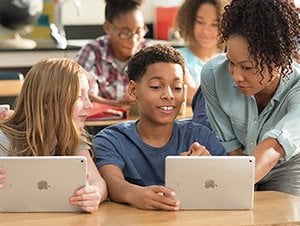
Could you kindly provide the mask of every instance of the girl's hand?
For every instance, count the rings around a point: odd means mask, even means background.
[[[97,186],[91,185],[90,186],[89,184],[84,187],[76,191],[70,199],[70,203],[74,205],[77,205],[82,209],[87,212],[93,212],[97,210],[99,206],[101,198],[101,196],[99,190]]]
[[[4,180],[6,177],[4,170],[2,166],[0,166],[0,189],[5,188]]]
[[[1,112],[0,113],[0,121],[3,121],[8,119],[14,112],[13,110],[6,110]]]

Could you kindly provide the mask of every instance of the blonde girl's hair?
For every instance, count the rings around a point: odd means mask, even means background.
[[[72,119],[73,106],[78,96],[80,83],[79,74],[86,73],[79,64],[72,60],[60,58],[60,59],[53,58],[43,60],[34,65],[26,75],[20,95],[17,99],[14,113],[10,119],[4,123],[0,124],[0,128],[9,139],[11,141],[11,145],[8,151],[8,155],[43,156],[52,155],[53,142],[56,142],[55,155],[73,155],[81,143],[87,143],[86,139],[81,139],[88,133],[78,130]]]

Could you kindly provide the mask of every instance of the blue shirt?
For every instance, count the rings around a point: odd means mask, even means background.
[[[184,57],[187,70],[190,74],[193,79],[194,83],[196,87],[200,86],[200,76],[202,68],[205,63],[204,61],[203,61],[191,52],[189,48],[185,47],[181,48],[178,48],[178,50]]]
[[[142,186],[155,185],[165,185],[165,157],[171,155],[178,155],[182,152],[187,151],[192,143],[196,141],[205,146],[210,151],[212,155],[226,155],[226,151],[212,132],[204,126],[193,122],[189,120],[184,121],[174,121],[173,133],[171,138],[167,144],[159,148],[153,147],[143,142],[137,131],[135,121],[129,121],[120,123],[106,128],[102,130],[94,137],[93,144],[95,151],[95,161],[97,168],[109,164],[115,165],[121,169],[125,178],[128,182]]]
[[[242,146],[246,154],[251,154],[252,150],[256,147],[258,143],[267,138],[276,138],[286,152],[285,158],[288,159],[300,152],[300,69],[298,64],[293,63],[293,71],[286,79],[282,78],[278,87],[273,97],[260,114],[254,96],[246,96],[239,90],[228,69],[228,61],[225,55],[223,54],[211,60],[203,67],[201,76],[202,82],[201,88],[206,102],[207,112],[211,126],[221,140],[228,153]]]
[[[206,110],[205,101],[204,97],[201,91],[201,86],[200,86],[194,96],[192,100],[192,105],[193,115],[192,120],[195,122],[202,124],[211,129],[211,124],[210,126],[209,120],[207,116]]]

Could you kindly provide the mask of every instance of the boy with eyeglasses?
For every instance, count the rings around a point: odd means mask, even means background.
[[[148,31],[145,25],[143,15],[140,9],[142,1],[134,0],[106,0],[105,13],[105,20],[103,27],[106,34],[89,43],[81,49],[75,58],[75,60],[94,76],[91,83],[91,90],[89,94],[91,101],[114,106],[118,106],[128,108],[132,102],[127,93],[127,89],[129,81],[126,71],[129,59],[140,49],[150,45],[150,42],[144,39],[144,37]]]

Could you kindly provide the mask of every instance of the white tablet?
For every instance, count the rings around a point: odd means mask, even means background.
[[[165,178],[166,186],[172,188],[175,192],[180,201],[180,209],[253,209],[254,189],[254,182],[255,158],[252,156],[168,156],[166,159],[166,167]]]
[[[48,156],[46,157],[0,157],[0,165],[4,168],[6,176],[4,189],[0,189],[0,212],[65,212],[82,211],[79,207],[70,204],[69,199],[76,190],[86,185],[86,175],[87,173],[86,158],[79,156]]]

